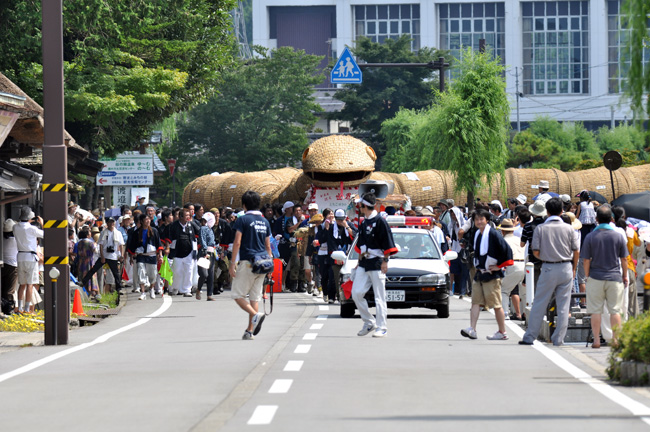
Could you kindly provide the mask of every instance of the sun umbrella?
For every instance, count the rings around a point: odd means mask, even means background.
[[[604,203],[608,203],[608,200],[601,194],[597,192],[593,191],[589,191],[589,193],[593,202],[593,200],[597,201],[602,204]]]
[[[647,192],[634,193],[622,195],[612,202],[612,205],[617,206],[615,205],[622,206],[625,210],[626,216],[644,220],[650,222],[650,191],[645,191]]]

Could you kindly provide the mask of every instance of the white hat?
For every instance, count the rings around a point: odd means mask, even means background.
[[[527,199],[526,195],[522,194],[519,194],[516,198],[517,201],[522,205],[524,205],[526,203]]]
[[[317,203],[310,203],[308,206],[308,210],[319,210],[319,208]]]
[[[212,228],[214,225],[216,221],[215,215],[210,212],[206,212],[201,218],[206,220],[206,225],[209,227],[207,228]]]
[[[335,212],[335,218],[338,219],[344,219],[346,218],[346,214],[344,210],[342,209],[337,209]]]
[[[494,200],[489,204],[494,204],[498,205],[501,210],[503,210],[503,207],[500,201],[498,200]]]
[[[424,208],[430,212],[432,215],[433,213],[433,207],[431,206],[425,206]]]
[[[566,194],[563,194],[559,196],[559,197],[563,203],[569,203],[571,202],[571,198],[570,196]]]
[[[284,213],[287,209],[292,208],[294,207],[294,203],[292,201],[289,201],[285,202],[282,208],[282,209]]]
[[[546,180],[540,180],[538,184],[538,187],[541,188],[549,188],[549,182]]]
[[[535,203],[529,206],[529,209],[533,215],[542,217],[546,216],[547,212],[545,206],[545,201],[541,200],[536,200]]]
[[[13,230],[13,228],[16,223],[13,219],[9,218],[5,220],[3,227],[3,232],[12,232]]]

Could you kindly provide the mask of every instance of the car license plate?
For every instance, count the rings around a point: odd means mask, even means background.
[[[403,290],[387,290],[386,293],[386,298],[387,302],[404,302],[405,300],[405,291]]]

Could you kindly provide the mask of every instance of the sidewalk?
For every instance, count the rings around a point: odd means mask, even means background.
[[[35,332],[31,333],[23,332],[0,332],[0,354],[16,350],[28,346],[39,346],[44,344],[44,332]]]

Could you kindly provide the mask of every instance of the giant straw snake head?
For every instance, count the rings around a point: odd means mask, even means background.
[[[346,135],[336,135],[322,138],[315,141],[304,151],[302,156],[303,172],[318,186],[337,186],[342,181],[349,185],[357,185],[366,181],[374,170],[377,157],[373,149],[361,140]]]

